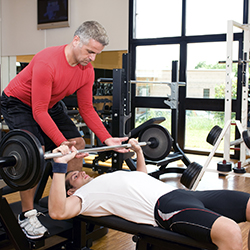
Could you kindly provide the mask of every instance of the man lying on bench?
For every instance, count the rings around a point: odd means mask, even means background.
[[[193,191],[189,190],[177,189],[167,184],[148,175],[142,151],[134,138],[129,141],[137,155],[137,171],[118,171],[101,175],[93,179],[84,172],[74,171],[69,173],[65,176],[67,169],[67,162],[76,156],[76,150],[74,146],[70,147],[64,145],[57,148],[52,152],[61,152],[64,156],[54,159],[53,172],[53,178],[50,191],[49,200],[49,213],[52,218],[60,220],[72,218],[80,214],[95,217],[111,215],[115,215],[132,222],[152,225],[161,227],[187,236],[199,241],[213,243],[221,250],[242,250],[242,238],[241,231],[237,223],[246,221],[250,221],[250,205],[249,200],[250,194],[242,192],[229,190]]]

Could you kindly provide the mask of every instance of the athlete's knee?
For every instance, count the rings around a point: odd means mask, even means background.
[[[211,236],[212,242],[216,245],[217,245],[219,250],[242,250],[243,245],[242,242],[242,236],[240,228],[237,223],[230,219],[225,217],[219,217],[214,223],[211,230]]]
[[[75,138],[69,139],[69,141],[75,141],[76,142],[75,146],[78,150],[86,148],[85,147],[85,140],[81,137],[77,137]]]

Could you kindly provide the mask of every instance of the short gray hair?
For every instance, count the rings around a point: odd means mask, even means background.
[[[82,44],[88,44],[89,40],[92,39],[93,39],[105,46],[109,44],[109,39],[106,31],[103,26],[96,21],[87,21],[83,23],[82,23],[75,32],[74,35],[79,37]]]

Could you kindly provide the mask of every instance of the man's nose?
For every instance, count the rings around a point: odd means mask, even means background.
[[[90,56],[89,57],[91,61],[94,61],[96,57],[96,54],[90,54]]]

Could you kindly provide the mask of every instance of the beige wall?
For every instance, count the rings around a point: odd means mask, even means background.
[[[0,0],[0,53],[1,75],[1,89],[5,88],[10,80],[15,76],[16,67],[15,63],[16,59],[24,58],[28,62],[34,54],[47,47],[61,45],[69,43],[72,39],[75,31],[82,22],[89,20],[95,20],[101,23],[106,29],[110,39],[110,44],[104,50],[104,52],[118,52],[112,54],[112,58],[116,61],[111,62],[109,55],[108,69],[116,65],[117,58],[120,66],[120,53],[128,50],[128,0],[69,0],[70,10],[70,27],[41,30],[37,30],[37,0]],[[97,61],[98,66],[102,68],[106,68],[105,63],[100,66],[100,62],[107,56],[103,54]]]
[[[2,56],[6,56],[27,55],[34,54],[46,47],[65,44],[70,42],[73,37],[74,30],[84,21],[89,20],[98,20],[106,29],[110,38],[110,44],[104,49],[108,51],[119,50],[127,50],[128,46],[128,0],[69,0],[70,4],[70,27],[44,30],[37,30],[37,0],[0,0],[1,4],[2,22],[2,29],[1,52]]]

